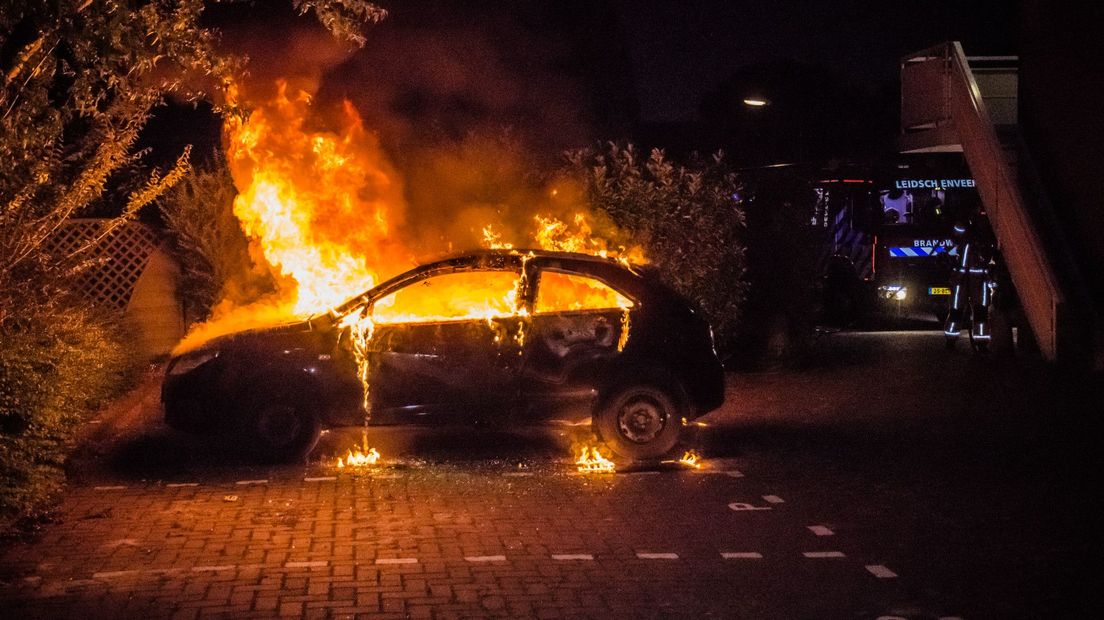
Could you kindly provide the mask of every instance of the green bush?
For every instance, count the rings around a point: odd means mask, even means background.
[[[178,288],[184,305],[185,315],[190,323],[206,320],[217,302],[227,300],[237,305],[245,305],[275,290],[271,274],[251,260],[247,239],[233,211],[233,203],[237,193],[224,157],[218,152],[209,167],[195,169],[159,198],[157,202],[171,242],[170,250],[182,269]]]
[[[747,293],[744,213],[736,199],[740,182],[719,154],[679,164],[668,160],[662,150],[653,149],[647,158],[640,158],[633,146],[610,143],[604,150],[585,150],[569,153],[567,174],[581,183],[590,205],[607,215],[636,242],[643,246],[647,257],[660,271],[667,282],[701,307],[714,329],[718,350],[724,353],[731,352],[739,328],[742,308]]]
[[[46,508],[64,481],[64,463],[71,449],[77,426],[88,414],[133,383],[141,361],[126,352],[124,329],[111,319],[74,307],[37,309],[25,319],[8,321],[0,327],[0,505],[0,532],[9,530],[19,519],[36,515]]]

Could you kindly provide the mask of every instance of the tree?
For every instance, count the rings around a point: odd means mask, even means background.
[[[701,307],[714,328],[719,348],[727,348],[735,336],[747,290],[744,233],[744,213],[736,199],[739,187],[737,176],[726,166],[722,153],[680,164],[669,161],[661,149],[653,149],[645,160],[640,158],[633,145],[610,143],[603,149],[586,149],[569,153],[566,173],[583,185],[588,203],[608,215],[614,223],[644,247],[647,257],[662,273],[666,281]]]

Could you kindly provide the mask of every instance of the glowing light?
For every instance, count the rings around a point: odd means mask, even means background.
[[[770,102],[764,98],[756,97],[750,97],[743,99],[743,103],[748,106],[753,107],[763,107],[768,106]]]

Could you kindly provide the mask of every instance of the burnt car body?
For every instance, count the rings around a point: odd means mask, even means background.
[[[465,254],[423,265],[385,282],[333,310],[298,323],[223,336],[170,360],[161,392],[167,423],[174,428],[194,432],[238,431],[263,454],[276,460],[302,456],[315,446],[320,428],[365,424],[366,400],[369,425],[418,424],[522,424],[592,415],[595,430],[618,455],[634,459],[659,458],[674,448],[681,426],[723,404],[724,372],[714,350],[710,326],[688,301],[663,284],[652,269],[624,266],[616,261],[581,254],[496,250]],[[362,357],[367,360],[367,392],[361,381],[352,336],[341,320],[351,313],[375,310],[377,302],[447,281],[451,273],[489,279],[505,276],[516,284],[516,311],[502,317],[453,320],[417,320],[376,324]],[[625,302],[618,307],[556,306],[542,298],[542,282],[550,286],[556,279],[571,278],[595,289],[606,286]]]

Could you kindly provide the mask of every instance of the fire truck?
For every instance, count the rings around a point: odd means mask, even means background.
[[[813,183],[817,199],[810,222],[820,249],[818,264],[823,277],[825,312],[830,322],[847,323],[871,313],[944,320],[952,292],[951,276],[957,254],[952,231],[956,222],[971,212],[981,213],[979,195],[960,153],[902,156],[884,165],[842,166],[823,171]]]

